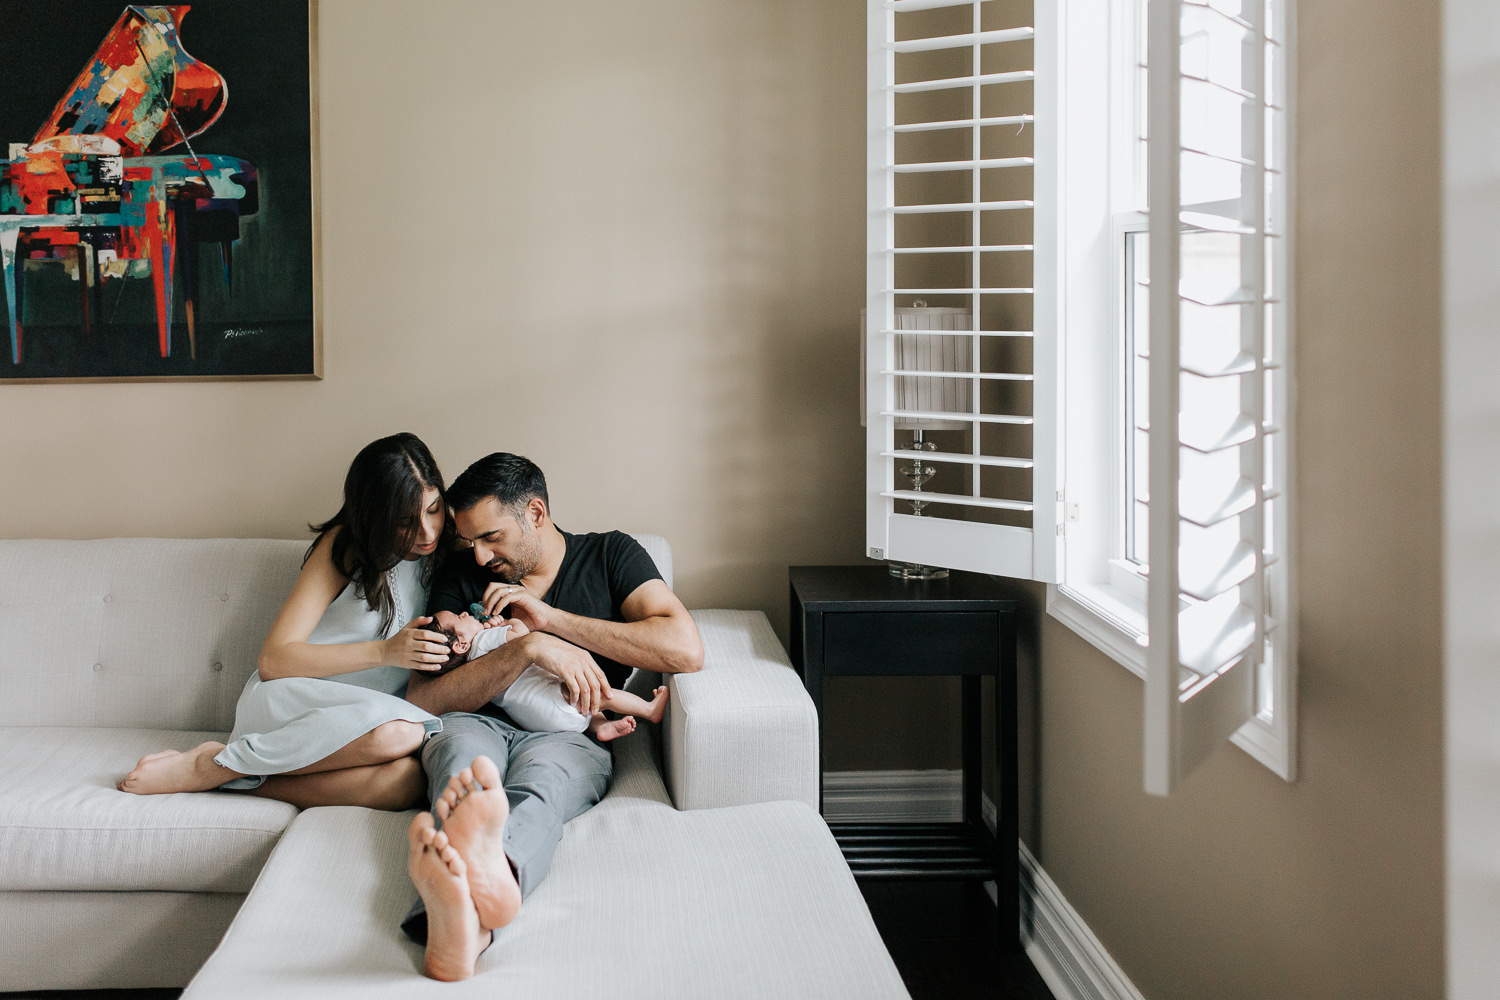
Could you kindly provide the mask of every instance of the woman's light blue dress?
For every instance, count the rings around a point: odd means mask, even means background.
[[[252,672],[237,703],[234,729],[224,749],[214,758],[217,763],[246,775],[221,786],[227,790],[259,787],[266,776],[285,773],[315,763],[387,721],[403,720],[422,724],[429,735],[442,729],[442,721],[403,699],[410,671],[404,668],[385,666],[320,678],[298,677],[263,680]],[[390,624],[382,631],[380,612],[372,610],[354,583],[349,583],[330,604],[306,642],[318,644],[341,644],[389,638],[426,607],[428,558],[417,560],[399,562],[386,576],[395,608]]]

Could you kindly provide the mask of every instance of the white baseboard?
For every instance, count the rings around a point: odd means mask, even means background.
[[[1021,930],[1029,957],[1056,1000],[1145,1000],[1022,842],[1018,843],[1023,918]],[[824,774],[824,817],[831,822],[887,821],[930,822],[955,822],[962,817],[962,772],[955,770],[828,772]],[[987,796],[983,801],[984,819],[993,830],[997,812]],[[992,900],[995,896],[994,883],[985,883]]]

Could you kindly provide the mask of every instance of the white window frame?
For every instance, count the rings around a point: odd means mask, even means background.
[[[1143,130],[1136,67],[1145,44],[1139,0],[1066,0],[1060,33],[1061,103],[1066,109],[1059,217],[1063,232],[1062,382],[1066,534],[1060,583],[1048,585],[1047,612],[1144,681],[1146,674],[1146,582],[1122,561],[1124,521],[1132,508],[1124,493],[1124,439],[1131,422],[1125,411],[1125,380],[1130,375],[1124,355],[1124,233],[1146,229],[1137,134]],[[1272,570],[1282,626],[1273,666],[1257,677],[1257,703],[1272,703],[1275,711],[1259,713],[1236,732],[1231,741],[1287,781],[1295,780],[1295,607],[1290,427],[1277,443],[1279,487],[1275,547],[1282,559]],[[1285,10],[1285,96],[1295,94],[1290,10]],[[1290,99],[1281,140],[1286,163],[1292,163]],[[1283,419],[1292,412],[1288,371],[1278,407]],[[1283,302],[1290,303],[1291,288],[1280,289]],[[1279,335],[1290,337],[1290,322],[1284,322]],[[1280,315],[1289,319],[1292,311],[1284,304]],[[1100,115],[1108,116],[1108,126],[1100,129]],[[1290,254],[1290,226],[1284,252]],[[1289,185],[1287,218],[1292,218]]]
[[[979,331],[980,309],[974,309],[977,336],[1033,336],[1032,528],[901,514],[892,506],[895,458],[894,419],[909,415],[894,405],[897,378],[935,374],[895,370],[896,296],[924,290],[895,288],[894,255],[929,250],[896,246],[892,214],[912,209],[895,202],[894,171],[974,170],[973,211],[980,212],[978,170],[1016,164],[982,161],[975,130],[973,160],[897,162],[891,134],[927,128],[896,123],[893,93],[936,89],[934,80],[899,82],[894,73],[897,52],[973,45],[973,76],[942,78],[977,91],[985,82],[980,70],[981,13],[977,0],[869,0],[868,208],[866,369],[867,467],[867,552],[872,556],[1049,582],[1047,611],[1138,676],[1147,677],[1147,789],[1164,793],[1238,722],[1269,701],[1277,710],[1249,719],[1231,739],[1287,781],[1295,779],[1295,588],[1293,584],[1291,381],[1290,270],[1277,267],[1276,302],[1276,362],[1283,370],[1270,412],[1283,432],[1275,435],[1275,573],[1265,622],[1281,642],[1271,672],[1257,669],[1255,653],[1231,662],[1190,689],[1172,687],[1168,662],[1147,666],[1147,607],[1140,573],[1122,563],[1124,513],[1124,414],[1123,267],[1124,231],[1139,226],[1142,202],[1140,54],[1144,32],[1141,0],[1037,0],[1035,4],[1033,244],[1034,321],[1031,333]],[[974,6],[972,33],[899,41],[893,15],[951,6]],[[1290,135],[1292,80],[1291,0],[1275,0],[1284,103],[1273,142],[1287,164],[1295,162]],[[1290,257],[1291,195],[1288,173],[1283,172],[1282,260]],[[970,290],[946,289],[943,294],[1013,294],[1013,289],[982,290],[976,262]],[[1174,506],[1153,509],[1169,528],[1180,523]],[[1173,457],[1153,462],[1152,477],[1171,476]],[[1256,615],[1262,598],[1254,592],[1238,606]],[[1154,69],[1178,79],[1176,55]],[[1171,662],[1176,642],[1163,642],[1154,652]],[[1172,226],[1157,216],[1150,225],[1174,239]],[[1151,603],[1157,618],[1173,614],[1170,603]],[[943,121],[937,127],[980,126],[979,121]],[[944,253],[988,250],[975,247],[933,249]],[[1254,688],[1239,683],[1255,668]],[[1213,678],[1233,676],[1235,685],[1217,684]],[[1203,6],[1219,0],[1173,0]],[[1150,113],[1173,115],[1157,102]],[[1192,751],[1180,737],[1191,730]]]

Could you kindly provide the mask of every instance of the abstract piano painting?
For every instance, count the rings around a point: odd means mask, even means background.
[[[315,202],[314,0],[218,0],[162,6],[127,5],[111,0],[0,0],[0,300],[0,382],[321,377]]]

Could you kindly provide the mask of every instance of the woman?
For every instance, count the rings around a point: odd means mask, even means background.
[[[186,752],[168,751],[147,755],[117,786],[123,791],[150,794],[220,788],[245,789],[304,808],[317,805],[356,805],[395,810],[409,807],[420,799],[425,786],[416,753],[426,734],[442,730],[442,721],[402,699],[410,670],[438,670],[449,656],[441,634],[423,629],[432,619],[422,615],[435,559],[452,538],[439,471],[427,447],[413,435],[403,433],[372,442],[355,457],[344,483],[344,505],[331,520],[311,528],[317,533],[299,576],[273,624],[237,705],[234,730],[226,744],[211,741]]]

